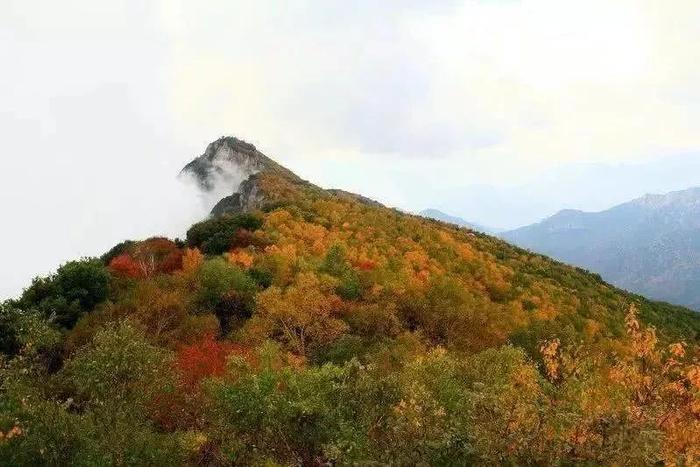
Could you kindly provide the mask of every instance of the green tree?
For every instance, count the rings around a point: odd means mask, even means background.
[[[242,214],[233,216],[227,215],[206,220],[192,226],[188,231],[186,235],[188,246],[192,248],[199,248],[204,254],[215,255],[222,254],[230,249],[237,233],[244,229],[248,231],[254,231],[258,229],[262,226],[262,221],[256,216],[249,214]]]
[[[336,244],[329,249],[321,266],[320,271],[340,279],[340,283],[336,288],[336,293],[344,299],[349,300],[357,299],[360,295],[360,283],[356,273],[347,260],[345,248],[341,244]]]
[[[174,387],[174,377],[170,369],[173,354],[150,344],[138,326],[127,321],[107,326],[96,334],[89,345],[78,350],[72,360],[68,362],[62,372],[63,376],[75,390],[76,400],[85,407],[87,417],[95,423],[90,432],[81,434],[81,449],[78,455],[81,461],[90,464],[125,465],[168,465],[181,464],[184,454],[176,436],[159,433],[148,418],[149,405],[155,396]]]
[[[241,361],[233,361],[228,377],[209,386],[220,421],[219,432],[226,434],[223,441],[232,459],[238,464],[252,464],[271,454],[278,462],[296,465],[313,465],[323,460],[325,446],[338,440],[347,421],[344,414],[347,404],[341,399],[345,393],[342,389],[352,376],[346,368],[330,365],[307,368],[296,368],[285,361],[284,355],[275,345],[268,343],[263,346],[259,355],[260,365],[256,369]]]
[[[19,351],[21,346],[18,334],[19,332],[21,312],[17,309],[8,303],[0,303],[0,352],[10,356],[14,355]]]
[[[197,295],[197,301],[204,309],[212,310],[228,295],[235,293],[241,296],[247,301],[252,301],[254,293],[257,289],[256,283],[245,271],[221,258],[215,258],[204,262],[197,274],[199,289]]]
[[[106,299],[109,292],[110,276],[108,271],[99,259],[87,258],[77,261],[71,261],[61,266],[54,275],[42,278],[35,278],[30,287],[25,290],[19,302],[23,309],[38,309],[60,326],[71,329],[83,313],[93,310],[95,306]]]

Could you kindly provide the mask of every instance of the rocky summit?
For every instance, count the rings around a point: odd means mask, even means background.
[[[301,181],[295,174],[280,165],[262,153],[253,145],[235,137],[222,137],[208,145],[204,153],[186,165],[181,171],[180,176],[189,176],[195,180],[201,190],[208,192],[220,192],[222,197],[212,210],[211,215],[234,214],[251,211],[260,207],[263,201],[263,196],[260,189],[260,179],[258,175],[262,172],[274,174],[296,183]]]

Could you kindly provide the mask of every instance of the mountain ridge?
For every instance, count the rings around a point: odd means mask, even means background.
[[[299,177],[292,171],[260,152],[251,144],[232,136],[222,137],[210,144],[204,154],[185,166],[182,172],[187,172],[187,168],[202,161],[217,160],[225,165],[206,172],[213,180],[213,186],[219,181],[219,168],[225,173],[236,173],[247,168],[246,159],[237,155],[239,145],[254,158],[258,158],[260,169],[249,174],[237,186],[228,184],[226,190],[234,190],[231,194],[223,197],[212,210],[211,215],[215,217],[260,211],[269,212],[292,203],[298,203],[297,196],[301,193],[306,193],[313,200],[325,199],[343,201],[358,202],[366,207],[388,210],[394,216],[413,216],[399,210],[386,207],[380,203],[362,195],[338,189],[324,189]],[[573,209],[564,209],[557,214],[570,220],[586,216],[590,213]],[[503,238],[500,234],[474,229],[480,238],[495,240]],[[575,270],[588,275],[588,268],[581,269],[574,264]],[[612,209],[619,208],[625,212],[629,211],[624,203]],[[450,222],[446,223],[439,219],[432,219],[443,225],[450,226]],[[600,276],[593,270],[592,277],[596,280],[600,280]],[[557,258],[545,257],[548,261],[558,262]],[[235,200],[234,207],[229,207],[230,200]],[[566,268],[569,264],[565,261],[560,264]],[[235,177],[228,178],[223,180],[229,181]]]
[[[203,175],[202,190],[235,199],[227,212],[214,212],[188,229],[185,240],[158,237],[120,242],[101,257],[72,260],[47,277],[37,277],[18,299],[0,303],[0,465],[212,465],[470,465],[691,464],[700,454],[696,440],[700,438],[700,314],[619,290],[592,273],[519,248],[490,235],[391,209],[355,193],[322,189],[265,160],[251,148],[233,139],[220,142],[190,169]]]
[[[489,227],[473,222],[468,221],[458,216],[454,216],[437,209],[429,208],[419,212],[420,216],[434,219],[464,227],[477,231],[490,234],[494,234],[500,231],[499,229]]]
[[[500,237],[520,246],[599,273],[616,285],[650,297],[700,309],[700,293],[693,292],[700,282],[700,188],[694,187],[661,195],[649,194],[599,212],[587,212],[576,210],[563,210],[537,223],[501,233]]]

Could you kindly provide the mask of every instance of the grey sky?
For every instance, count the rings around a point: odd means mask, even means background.
[[[531,222],[564,207],[600,209],[647,192],[661,192],[700,184],[700,48],[700,5],[691,0],[491,1],[243,1],[3,1],[0,5],[0,148],[1,244],[6,252],[0,266],[0,297],[16,294],[35,274],[48,272],[67,259],[100,253],[122,239],[157,234],[178,235],[207,211],[208,204],[174,178],[179,168],[220,135],[230,134],[245,138],[299,174],[322,185],[351,189],[409,211],[433,206],[489,226],[512,227]]]

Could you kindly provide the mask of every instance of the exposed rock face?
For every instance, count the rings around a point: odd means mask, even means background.
[[[251,175],[265,169],[265,156],[258,152],[255,146],[233,137],[222,137],[207,146],[205,153],[188,164],[183,168],[181,173],[188,173],[196,179],[203,190],[210,191],[216,189],[218,184],[227,184],[233,191],[237,191],[240,183]]]
[[[218,216],[226,214],[236,214],[244,212],[248,212],[261,207],[264,200],[264,197],[259,188],[258,180],[255,174],[253,174],[239,185],[238,191],[229,196],[222,198],[213,208],[211,212],[212,216]]]
[[[207,146],[204,154],[196,158],[182,169],[181,175],[191,176],[203,191],[218,201],[211,211],[211,215],[216,216],[228,214],[238,214],[262,208],[266,202],[275,202],[275,199],[265,199],[270,194],[264,192],[261,186],[261,179],[266,175],[282,178],[287,182],[313,189],[316,195],[322,197],[335,197],[355,200],[367,205],[382,206],[382,204],[363,196],[337,189],[324,190],[300,178],[295,174],[263,154],[253,145],[234,137],[222,137]]]
[[[193,177],[203,191],[219,196],[221,200],[212,208],[212,215],[247,212],[261,207],[264,198],[260,190],[258,174],[262,172],[271,172],[299,182],[301,180],[294,174],[257,150],[255,146],[234,137],[222,137],[207,146],[205,153],[192,161],[182,169],[181,174]]]

